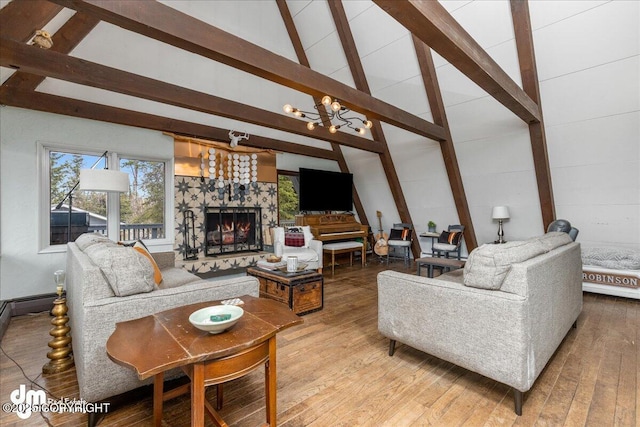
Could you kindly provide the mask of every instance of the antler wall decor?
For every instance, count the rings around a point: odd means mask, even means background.
[[[231,148],[235,148],[241,140],[245,139],[248,140],[250,135],[246,133],[239,135],[236,136],[234,130],[230,130],[228,136],[229,134],[230,142],[230,146]]]

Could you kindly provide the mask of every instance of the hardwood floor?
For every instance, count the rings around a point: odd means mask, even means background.
[[[578,320],[578,328],[571,330],[531,390],[524,395],[523,416],[516,416],[513,409],[513,394],[508,387],[398,343],[394,357],[388,357],[388,341],[377,332],[377,307],[376,274],[388,267],[371,259],[366,268],[344,264],[336,269],[335,277],[325,276],[324,310],[304,316],[305,323],[278,334],[278,425],[286,427],[311,426],[454,426],[458,425],[571,426],[639,426],[640,384],[640,301],[585,293],[583,311]],[[0,403],[7,403],[11,392],[28,381],[10,357],[24,370],[24,375],[56,397],[78,398],[75,370],[43,377],[40,370],[47,361],[50,321],[48,313],[14,317],[1,343],[0,362]],[[263,371],[258,370],[225,386],[225,400],[221,415],[232,426],[259,426],[265,421]],[[148,426],[152,419],[152,401],[149,394],[111,412],[101,421],[100,426]],[[182,396],[165,403],[163,426],[189,426],[189,396]],[[1,426],[43,426],[48,422],[35,412],[28,420],[21,420],[14,414],[2,411],[0,415]],[[87,424],[85,414],[46,414],[52,426],[78,426]],[[388,268],[414,273],[416,267],[406,270],[401,262],[395,261]],[[206,396],[214,402],[215,392],[212,386]]]

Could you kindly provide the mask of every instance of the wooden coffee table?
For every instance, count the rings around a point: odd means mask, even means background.
[[[203,426],[205,410],[219,427],[227,425],[205,397],[205,387],[220,384],[243,376],[264,364],[265,368],[266,420],[268,425],[276,426],[276,333],[284,329],[302,323],[302,319],[289,310],[286,305],[267,299],[242,296],[244,315],[232,328],[220,334],[214,335],[196,328],[187,320],[190,314],[201,308],[220,304],[220,301],[204,302],[176,308],[139,319],[118,323],[106,346],[108,356],[116,363],[134,369],[141,380],[154,376],[154,426],[161,426],[163,401],[191,391],[191,426]],[[190,379],[191,383],[165,393],[163,385],[164,372],[173,368],[181,368]]]

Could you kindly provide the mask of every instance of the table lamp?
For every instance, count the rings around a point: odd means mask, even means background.
[[[503,225],[503,220],[510,218],[509,211],[508,207],[504,206],[494,206],[492,212],[492,219],[497,220],[499,225],[498,232],[498,239],[494,242],[499,244],[506,243],[504,239]]]

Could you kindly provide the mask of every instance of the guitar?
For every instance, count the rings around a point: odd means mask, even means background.
[[[388,253],[388,246],[387,241],[388,237],[387,233],[383,232],[382,228],[381,219],[382,213],[379,211],[376,212],[379,222],[379,232],[376,236],[376,242],[374,248],[374,252],[379,256],[386,256]]]

